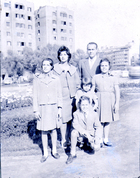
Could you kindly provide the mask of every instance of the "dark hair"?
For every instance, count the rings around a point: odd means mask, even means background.
[[[90,78],[85,78],[87,77],[83,78],[82,77],[81,87],[83,90],[83,85],[90,85],[91,89],[92,87],[92,83]]]
[[[87,100],[89,103],[90,105],[90,98],[86,96],[81,96],[78,103],[78,107],[80,110],[81,112],[81,105],[82,101]]]
[[[69,62],[71,58],[71,54],[69,49],[65,46],[61,46],[58,51],[58,55],[57,56],[59,60],[59,62],[60,60],[61,62],[60,57],[61,52],[66,51],[66,52],[68,56],[68,62]]]
[[[51,70],[54,68],[53,61],[51,58],[44,58],[41,63],[41,68],[42,70],[44,61],[49,61],[50,65],[51,67],[52,65],[52,69]]]
[[[96,50],[98,47],[97,43],[93,42],[89,42],[87,45],[87,49],[88,49],[88,45],[92,45],[92,44],[96,45]]]
[[[108,62],[109,66],[109,70],[111,68],[111,64],[108,58],[104,58],[100,60],[99,66],[101,66],[101,63],[105,61],[106,62]]]

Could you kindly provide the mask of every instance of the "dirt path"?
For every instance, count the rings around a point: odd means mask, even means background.
[[[74,162],[67,166],[65,163],[67,156],[63,151],[59,160],[55,160],[53,157],[49,156],[48,160],[44,163],[40,163],[40,155],[20,156],[7,156],[4,154],[1,159],[2,163],[1,167],[2,169],[2,178],[63,178],[137,178],[140,176],[139,169],[139,135],[140,104],[140,100],[134,100],[127,103],[121,107],[120,112],[120,121],[112,123],[110,134],[110,139],[114,145],[112,148],[103,148],[98,152],[94,155],[90,155],[82,151],[81,150],[77,152],[77,158]]]

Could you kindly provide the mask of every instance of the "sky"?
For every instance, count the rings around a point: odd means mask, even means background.
[[[127,44],[133,40],[134,42],[133,44],[137,50],[139,49],[140,35],[140,0],[84,0],[27,0],[31,2],[34,2],[34,6],[35,10],[42,6],[48,5],[51,6],[62,6],[74,11],[75,25],[75,49],[81,49],[86,50],[87,43],[93,41],[97,43],[99,47],[104,46],[110,47],[111,46],[123,46]]]

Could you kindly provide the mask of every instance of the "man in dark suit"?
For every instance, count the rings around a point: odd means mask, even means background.
[[[100,60],[97,55],[97,53],[98,45],[94,42],[90,42],[89,44],[88,42],[87,49],[88,58],[84,59],[79,61],[79,67],[78,65],[80,77],[82,79],[84,77],[89,78],[93,79],[91,78],[96,74],[97,74],[101,73],[99,68],[99,64]]]

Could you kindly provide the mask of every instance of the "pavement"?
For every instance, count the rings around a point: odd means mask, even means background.
[[[33,155],[22,154],[22,156],[10,153],[6,155],[2,153],[1,156],[1,177],[4,178],[65,178],[138,178],[140,175],[139,153],[140,149],[139,147],[140,139],[140,131],[139,126],[140,126],[139,122],[140,118],[140,99],[136,99],[129,102],[129,101],[120,107],[120,120],[112,123],[110,131],[110,139],[113,144],[113,147],[105,147],[100,149],[99,151],[92,155],[87,154],[82,150],[77,150],[77,158],[71,164],[67,165],[66,163],[67,156],[64,151],[60,153],[60,159],[56,160],[50,154],[46,162],[40,163],[41,156],[41,152]]]

